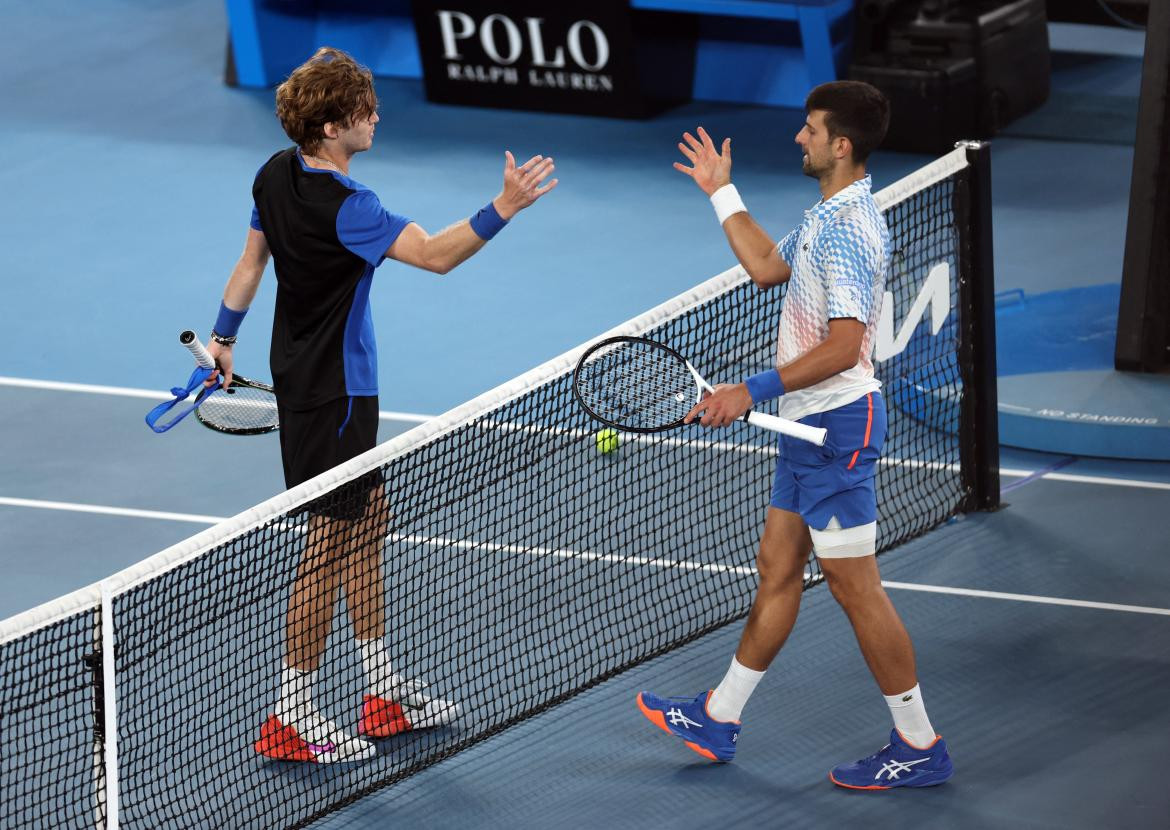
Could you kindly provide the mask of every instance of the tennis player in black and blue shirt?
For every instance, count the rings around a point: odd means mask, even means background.
[[[278,284],[270,356],[271,371],[279,408],[281,452],[287,486],[291,488],[375,446],[378,418],[376,349],[368,298],[376,269],[387,257],[437,273],[446,273],[481,249],[513,216],[555,187],[553,160],[538,155],[519,166],[507,151],[502,191],[477,213],[433,235],[403,216],[386,210],[374,192],[348,176],[352,156],[370,148],[379,118],[371,73],[340,50],[322,48],[277,88],[277,116],[295,146],[276,153],[260,168],[253,185],[254,206],[246,247],[227,284],[209,345],[226,385],[232,379],[232,345],[271,255]],[[261,755],[278,760],[322,763],[366,760],[377,753],[370,739],[450,722],[460,714],[457,703],[428,695],[422,682],[395,674],[386,639],[382,555],[390,514],[379,470],[312,504],[306,545],[289,602],[280,696],[255,745]],[[369,684],[355,736],[323,717],[313,702],[313,688],[340,591],[344,593]]]

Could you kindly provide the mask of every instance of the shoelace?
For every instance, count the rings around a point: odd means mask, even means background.
[[[890,745],[888,743],[878,751],[870,756],[859,760],[857,764],[866,764],[871,763],[879,759],[886,751],[890,749]]]

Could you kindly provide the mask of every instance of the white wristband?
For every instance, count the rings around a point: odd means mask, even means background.
[[[715,210],[718,219],[721,225],[731,216],[740,212],[748,212],[735,186],[730,183],[719,188],[710,196],[710,200]]]

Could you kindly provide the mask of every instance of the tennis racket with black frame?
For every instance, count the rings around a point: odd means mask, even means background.
[[[671,347],[643,337],[617,336],[602,340],[590,347],[580,358],[573,375],[573,392],[579,403],[594,419],[620,430],[639,433],[657,433],[684,426],[683,418],[703,396],[704,392],[715,392],[713,388],[684,357]],[[827,431],[769,414],[749,410],[742,419],[755,426],[822,446],[827,438]]]
[[[205,396],[195,409],[196,418],[206,427],[219,432],[236,435],[253,435],[269,433],[280,428],[274,388],[270,385],[234,374],[228,388],[220,388]],[[193,331],[187,330],[181,333],[179,342],[191,352],[199,366],[210,369],[217,365]]]

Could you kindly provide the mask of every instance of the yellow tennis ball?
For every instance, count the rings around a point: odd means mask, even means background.
[[[595,440],[597,451],[603,454],[609,454],[617,450],[620,442],[619,435],[615,430],[606,428],[597,432],[595,436]]]

